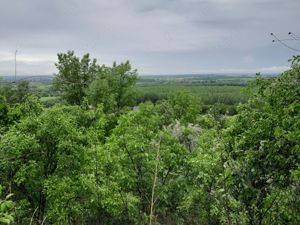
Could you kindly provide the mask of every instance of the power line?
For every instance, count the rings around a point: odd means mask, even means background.
[[[290,35],[295,39],[300,40],[300,36],[291,32],[289,32],[288,35]]]
[[[300,39],[290,38],[286,38],[288,39],[281,39],[281,41],[300,41]],[[277,42],[277,40],[272,40],[272,42]]]
[[[273,33],[269,34],[275,38],[276,39],[271,41],[274,42],[278,42],[285,47],[291,50],[298,52],[300,52],[300,50],[290,46],[291,45],[289,45],[284,42],[288,40],[286,39],[280,39]],[[293,32],[289,32],[288,35],[292,35],[290,36],[295,40],[293,41],[297,41],[300,40],[300,36],[297,35],[292,33]],[[292,39],[287,39],[290,40]]]

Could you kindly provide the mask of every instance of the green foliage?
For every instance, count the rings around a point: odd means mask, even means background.
[[[0,95],[4,96],[9,104],[13,104],[22,103],[30,93],[29,82],[27,81],[21,81],[14,85],[1,85],[0,88]]]
[[[11,107],[9,112],[8,115],[11,121],[15,121],[25,118],[33,116],[33,117],[38,115],[42,113],[43,109],[42,105],[37,97],[33,96],[28,96],[24,99],[23,103],[17,104],[15,106]]]
[[[6,182],[12,182],[13,189],[18,199],[26,201],[32,210],[38,208],[35,217],[35,221],[42,221],[47,214],[49,220],[57,224],[65,223],[71,215],[80,217],[84,212],[82,206],[77,209],[81,195],[86,193],[86,187],[85,182],[89,182],[88,178],[78,182],[78,177],[85,174],[85,166],[88,162],[89,150],[91,146],[90,131],[89,126],[99,126],[94,121],[100,119],[98,113],[91,115],[78,107],[67,107],[59,108],[55,107],[38,115],[28,115],[1,137],[0,152],[2,161],[1,164],[1,177],[5,178]],[[68,186],[76,188],[78,192],[72,193],[69,197],[62,192],[61,186]],[[73,207],[68,205],[72,199],[76,201],[72,203]],[[65,212],[67,205],[70,210]],[[99,134],[94,136],[98,139]],[[20,223],[26,222],[21,219]]]
[[[6,102],[6,99],[2,96],[0,96],[0,127],[6,126],[8,122],[8,106]]]
[[[135,85],[137,78],[137,71],[132,69],[129,61],[127,61],[118,65],[114,62],[113,67],[109,67],[103,66],[99,70],[97,74],[96,79],[92,82],[88,91],[88,97],[92,105],[103,104],[104,110],[106,112],[115,112],[120,110],[126,106],[132,106],[134,102],[134,92],[132,87]]]
[[[247,104],[240,107],[239,112],[232,126],[228,132],[228,145],[227,150],[235,161],[242,165],[239,169],[234,171],[236,178],[233,184],[238,187],[235,197],[242,202],[247,211],[247,215],[250,224],[277,224],[277,221],[267,219],[280,198],[275,198],[277,192],[279,196],[284,196],[287,188],[297,186],[297,181],[293,180],[291,174],[295,170],[297,170],[299,165],[300,115],[300,105],[299,66],[298,61],[292,64],[292,68],[276,78],[266,80],[262,79],[258,76],[252,96]],[[300,222],[293,211],[283,223],[296,224]],[[288,203],[293,205],[293,199]],[[274,201],[270,200],[274,197]]]
[[[188,153],[176,138],[170,128],[160,129],[162,121],[154,106],[150,103],[141,105],[138,111],[129,113],[121,118],[118,125],[114,130],[110,138],[104,146],[104,151],[113,157],[113,161],[109,163],[109,167],[114,173],[112,173],[114,180],[117,172],[119,174],[116,181],[120,187],[125,192],[125,196],[129,194],[133,195],[134,199],[138,199],[138,214],[133,218],[128,215],[129,221],[133,221],[138,218],[137,224],[145,224],[145,219],[148,214],[149,216],[151,192],[154,177],[157,176],[157,183],[155,187],[155,199],[156,216],[157,220],[165,221],[169,219],[174,221],[176,213],[176,204],[178,204],[178,200],[181,196],[179,191],[184,191],[185,184],[180,182],[184,178],[180,175],[185,163],[185,158]],[[156,157],[158,148],[160,149],[159,162]],[[155,164],[158,163],[158,173],[155,174]],[[172,211],[171,206],[175,208]]]
[[[0,87],[0,95],[4,97],[7,100],[5,101],[12,102],[12,96],[14,96],[14,92],[12,86],[8,85],[5,85],[1,84]]]
[[[62,96],[68,103],[80,105],[83,99],[86,94],[85,93],[89,85],[93,79],[98,68],[97,64],[95,59],[91,61],[89,54],[85,54],[81,59],[75,56],[73,51],[69,51],[66,53],[62,53],[58,54],[58,62],[55,64],[58,70],[58,74],[56,76],[54,80],[54,86],[62,95]]]
[[[4,98],[0,96],[0,102],[1,100],[0,107],[1,105],[0,112],[0,133],[4,133],[11,126],[15,123],[20,121],[22,119],[32,116],[36,116],[40,114],[43,110],[43,108],[38,98],[34,96],[29,95],[24,99],[22,103],[17,103],[12,106],[9,106],[6,102]]]
[[[134,105],[134,87],[137,77],[136,71],[131,69],[129,62],[115,64],[111,67],[99,66],[86,55],[81,59],[77,58],[72,51],[65,54],[59,54],[59,75],[55,78],[64,100],[73,105],[55,105],[45,109],[38,98],[25,93],[22,85],[18,88],[19,98],[14,102],[10,102],[5,94],[0,99],[0,174],[1,184],[14,195],[7,198],[4,193],[0,199],[0,222],[13,224],[58,225],[75,225],[79,224],[110,225],[178,224],[183,225],[214,224],[247,225],[299,224],[300,200],[299,184],[300,176],[300,84],[300,59],[298,55],[291,60],[291,68],[277,77],[264,78],[259,75],[248,87],[249,101],[239,106],[237,112],[230,113],[228,105],[218,99],[204,110],[198,94],[182,91],[165,95],[163,100],[136,105],[131,111],[129,107]],[[223,91],[233,89],[224,86]],[[15,89],[11,88],[12,93],[17,93]]]
[[[18,83],[17,86],[14,96],[12,97],[14,102],[22,102],[27,96],[30,93],[29,88],[29,82],[27,81],[22,81]]]
[[[4,197],[6,198],[2,199],[0,198],[0,224],[11,224],[14,220],[13,215],[13,211],[14,203],[10,199],[12,196],[12,194],[10,194],[6,196]],[[3,190],[1,184],[0,187],[0,196],[1,196]]]
[[[163,101],[158,105],[158,109],[159,111],[162,115],[166,125],[167,124],[168,124],[175,120],[178,120],[184,123],[191,123],[195,122],[197,116],[201,111],[201,103],[200,99],[193,95],[187,92],[179,92],[171,95],[168,99]]]
[[[62,53],[58,54],[58,63],[55,64],[58,70],[59,71],[54,80],[54,87],[61,93],[61,97],[70,104],[80,105],[86,96],[94,107],[101,103],[105,112],[118,112],[123,108],[127,106],[132,106],[134,103],[134,92],[132,88],[135,84],[137,79],[137,71],[132,69],[129,61],[127,61],[118,65],[115,62],[112,67],[102,66],[97,65],[95,59],[91,61],[88,54],[84,55],[81,59],[75,56],[73,51],[69,51],[66,53]]]
[[[59,96],[51,96],[47,97],[41,97],[40,100],[43,105],[47,108],[50,108],[60,103],[62,103],[62,101]]]
[[[213,105],[217,103],[225,104],[230,110],[230,106],[235,106],[240,103],[246,103],[248,97],[240,91],[245,87],[243,86],[233,86],[229,84],[228,86],[217,85],[213,86],[205,86],[196,83],[188,84],[182,83],[184,84],[169,83],[171,84],[159,84],[147,85],[139,82],[136,88],[137,94],[137,102],[151,101],[155,103],[159,100],[166,99],[170,94],[174,94],[176,92],[184,91],[189,92],[198,97],[201,98],[204,108],[208,108]]]

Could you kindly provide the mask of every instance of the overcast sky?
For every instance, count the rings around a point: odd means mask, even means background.
[[[288,38],[289,30],[300,36],[300,0],[47,0],[0,0],[0,75],[14,74],[14,52],[18,48],[18,74],[26,75],[51,74],[57,72],[54,65],[57,53],[72,50],[79,56],[87,52],[101,64],[111,65],[113,61],[120,62],[129,59],[134,67],[138,69],[140,74],[182,74],[186,73],[277,72],[284,70],[288,66],[287,59],[298,53],[281,46],[279,43],[272,43],[271,31],[281,38]],[[300,49],[300,41],[287,41],[290,46]]]

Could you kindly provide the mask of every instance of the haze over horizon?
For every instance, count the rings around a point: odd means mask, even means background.
[[[117,0],[113,1],[97,0],[40,1],[36,0],[11,1],[1,1],[0,10],[0,75],[12,75],[14,71],[14,51],[18,49],[18,74],[24,75],[47,74],[52,74],[56,72],[54,64],[57,53],[73,49],[78,56],[88,53],[101,64],[111,65],[113,61],[121,62],[128,59],[140,74],[193,74],[216,73],[278,73],[288,68],[288,59],[297,53],[276,43],[272,43],[271,31],[281,38],[288,38],[288,32],[300,33],[299,21],[300,0],[294,0],[154,0],[150,1],[142,0]],[[293,47],[300,49],[300,41],[288,42]]]

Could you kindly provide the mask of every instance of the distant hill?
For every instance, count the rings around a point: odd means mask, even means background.
[[[160,84],[180,83],[184,83],[188,84],[197,83],[207,85],[214,85],[215,83],[218,85],[229,85],[227,84],[236,85],[244,85],[247,81],[255,79],[255,74],[239,74],[241,75],[233,74],[234,75],[226,74],[179,74],[175,75],[171,74],[162,75],[158,75],[152,74],[154,75],[140,75],[138,83],[139,85]],[[36,82],[48,84],[52,82],[54,75],[32,75],[34,76],[26,75],[17,75],[17,81],[26,80],[30,82]],[[14,76],[0,76],[0,83],[8,83],[16,81]],[[262,75],[265,77],[275,76],[277,75]]]
[[[17,77],[17,81],[28,80],[26,81],[32,82],[49,83],[51,83],[54,77],[54,75],[32,75],[34,76],[27,75],[29,76],[22,75],[18,75]],[[2,76],[2,81],[7,82],[13,82],[15,81],[15,77],[13,76]]]

